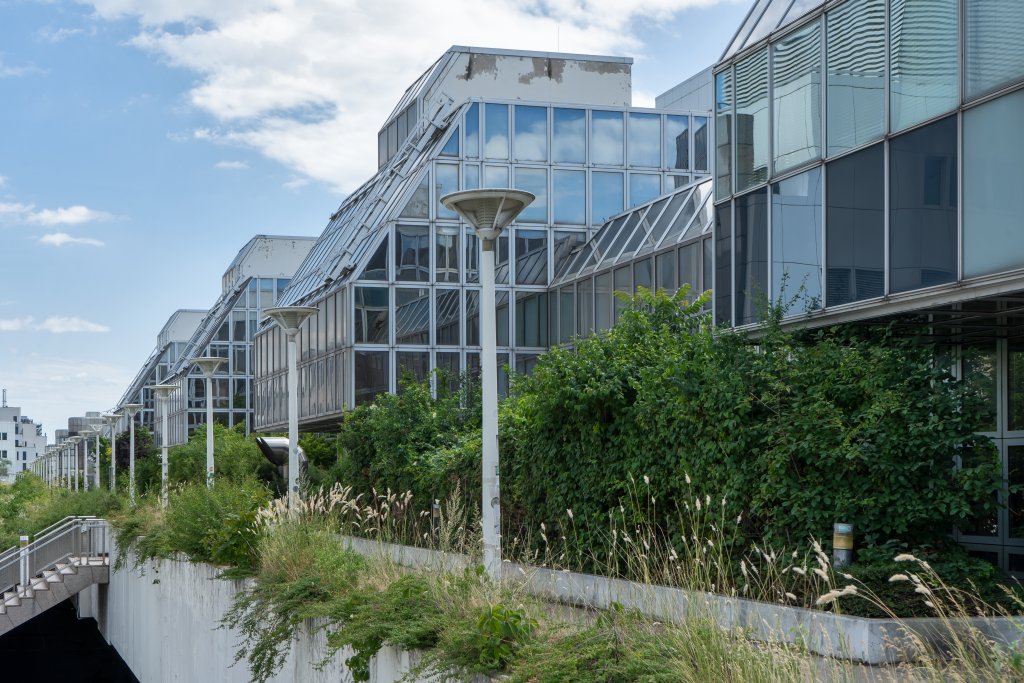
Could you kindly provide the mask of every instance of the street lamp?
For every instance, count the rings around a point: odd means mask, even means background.
[[[288,362],[288,417],[289,431],[288,482],[288,501],[289,509],[293,509],[298,488],[298,404],[296,336],[302,323],[311,315],[317,312],[317,308],[301,306],[286,306],[265,309],[264,313],[278,324],[287,338],[288,346],[287,358]]]
[[[495,285],[495,244],[500,234],[536,197],[532,193],[509,189],[480,189],[457,192],[443,196],[440,201],[448,209],[454,211],[474,229],[481,243],[482,255],[480,266],[481,297],[480,304],[481,337],[482,427],[482,516],[484,564],[491,578],[496,581],[501,577],[501,534],[498,435],[496,349]]]
[[[79,487],[78,478],[78,444],[83,441],[84,436],[75,435],[68,439],[71,446],[71,457],[69,462],[68,481],[68,485],[69,491],[72,487],[72,479],[74,491],[77,491]]]
[[[159,384],[152,385],[151,389],[156,393],[161,405],[162,421],[161,469],[161,502],[165,507],[167,503],[168,467],[168,405],[171,393],[177,390],[179,386],[172,384]]]
[[[89,474],[89,438],[98,433],[97,429],[90,424],[79,430],[79,434],[84,437],[83,474],[82,472],[84,490],[88,491],[90,487]]]
[[[129,444],[129,493],[130,499],[133,503],[135,499],[135,415],[145,406],[137,403],[130,403],[122,405],[122,413],[127,417],[129,424],[130,441]]]
[[[211,388],[213,375],[226,359],[221,357],[200,357],[193,359],[193,363],[200,369],[205,379],[206,411],[206,481],[208,487],[212,487],[215,472],[214,453],[213,408]]]
[[[110,430],[110,443],[111,453],[110,476],[110,490],[115,492],[116,486],[116,427],[122,416],[115,412],[104,414],[103,418]]]

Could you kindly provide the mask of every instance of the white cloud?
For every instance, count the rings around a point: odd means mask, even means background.
[[[109,220],[114,217],[109,213],[92,209],[83,205],[74,205],[66,208],[44,209],[30,213],[27,218],[28,222],[47,226],[62,225],[76,225],[89,222]]]
[[[106,244],[99,240],[91,238],[84,238],[74,237],[66,233],[52,233],[41,236],[38,240],[40,244],[48,245],[58,247],[64,246],[65,244],[93,246],[98,247],[102,247]]]
[[[86,30],[82,28],[69,28],[64,27],[56,29],[43,29],[38,32],[38,36],[44,41],[53,44],[57,44],[74,36],[85,34]],[[89,30],[89,35],[95,35],[95,27]]]
[[[19,77],[34,74],[45,73],[36,66],[12,66],[5,64],[2,57],[0,57],[0,79],[4,78]]]
[[[1,188],[5,186],[7,181],[7,177],[5,176],[0,175],[0,188]]]
[[[290,190],[295,191],[307,186],[310,181],[306,178],[294,178],[290,180],[283,183],[283,187]]]
[[[214,167],[221,170],[241,170],[248,169],[249,167],[248,163],[244,161],[235,161],[223,160],[216,163]]]
[[[6,319],[0,319],[0,332],[38,331],[57,334],[72,333],[105,333],[111,331],[108,326],[73,317],[52,316],[37,324],[33,317]]]
[[[303,175],[326,182],[344,193],[366,179],[376,168],[376,131],[408,85],[452,44],[567,52],[636,55],[643,47],[637,31],[638,20],[661,22],[687,7],[711,5],[723,0],[495,0],[448,0],[444,3],[391,0],[358,3],[344,0],[90,0],[98,16],[108,20],[134,18],[142,27],[132,43],[198,75],[199,79],[187,94],[192,105],[214,116],[220,125],[195,133],[197,137],[251,148]]]
[[[29,329],[32,322],[32,318],[15,318],[13,319],[0,319],[0,332],[14,332]]]

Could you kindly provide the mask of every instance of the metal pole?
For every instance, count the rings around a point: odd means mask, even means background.
[[[480,278],[482,287],[480,313],[481,317],[482,426],[482,506],[483,558],[485,567],[492,580],[499,581],[501,572],[500,507],[497,398],[495,289],[495,240],[481,240],[482,247],[481,274]]]
[[[129,444],[129,492],[130,500],[134,503],[135,497],[135,428],[134,417],[132,414],[129,418],[130,441]]]
[[[163,506],[167,506],[168,486],[168,411],[169,396],[165,395],[160,397],[162,406],[162,442],[161,465],[161,502]]]
[[[288,336],[288,430],[289,438],[288,481],[288,502],[290,510],[294,508],[298,491],[298,457],[297,453],[298,441],[297,351],[296,334],[291,332]]]
[[[101,481],[100,446],[100,442],[102,430],[101,426],[96,433],[96,440],[95,457],[96,459],[94,472],[95,474],[95,487],[98,491],[101,487]]]
[[[74,470],[73,474],[74,482],[74,490],[77,492],[79,489],[79,470],[80,472],[79,463],[80,463],[79,458],[78,447],[79,443],[75,443],[73,447],[74,455]]]
[[[212,377],[207,373],[205,377],[206,401],[206,481],[208,488],[212,488],[215,471],[214,456],[213,408],[211,391],[212,383]]]
[[[110,422],[110,434],[111,438],[110,443],[111,452],[110,475],[110,490],[115,492],[116,486],[116,422]]]

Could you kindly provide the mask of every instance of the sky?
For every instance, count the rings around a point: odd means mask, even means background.
[[[634,106],[653,106],[655,96],[716,61],[748,10],[751,0],[191,0],[0,0],[0,386],[8,390],[8,402],[42,424],[50,437],[72,416],[112,409],[153,349],[162,324],[178,308],[209,308],[220,294],[221,275],[241,246],[254,234],[319,235],[342,200],[376,170],[376,132],[408,85],[451,45],[632,56]]]

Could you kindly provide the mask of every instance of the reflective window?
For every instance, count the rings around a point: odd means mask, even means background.
[[[691,301],[701,293],[701,242],[692,242],[681,247],[678,251],[678,269],[680,286],[686,285],[690,286],[688,297]]]
[[[468,107],[465,117],[465,127],[464,131],[465,145],[465,153],[467,157],[476,158],[480,157],[480,124],[479,103],[473,103]]]
[[[388,236],[385,234],[384,238],[368,262],[359,279],[366,280],[377,280],[384,281],[388,280],[387,273]]]
[[[474,232],[466,232],[464,241],[465,247],[465,267],[466,283],[472,283],[479,282],[479,246],[478,239]]]
[[[602,223],[608,218],[623,211],[623,174],[619,172],[602,172],[594,171],[591,178],[591,223],[595,225]]]
[[[516,295],[516,345],[520,347],[548,347],[548,296],[546,292],[518,291]]]
[[[430,281],[429,258],[430,247],[429,242],[429,227],[424,225],[405,225],[399,224],[396,228],[395,279],[399,281],[417,281],[426,282]]]
[[[820,22],[812,23],[774,44],[772,50],[773,66],[773,102],[774,162],[777,173],[819,157],[821,148],[821,75]]]
[[[884,133],[885,121],[884,100],[885,78],[885,0],[849,0],[827,14],[827,108],[828,155],[834,155],[881,137]]]
[[[769,124],[768,111],[769,107],[767,75],[768,61],[766,48],[738,63],[735,68],[737,88],[736,107],[736,143],[734,152],[736,167],[736,192],[763,182],[767,179],[768,166]]]
[[[272,279],[267,279],[261,278],[259,281],[259,308],[262,309],[273,307],[275,298],[273,289],[274,283]]]
[[[963,346],[961,360],[962,378],[976,395],[982,398],[987,409],[984,422],[978,431],[985,432],[995,432],[997,428],[998,395],[997,350],[995,341],[981,345]]]
[[[450,226],[438,224],[436,228],[435,248],[435,273],[437,282],[459,282],[459,228],[455,226]]]
[[[669,169],[689,169],[689,117],[684,115],[667,115],[665,123],[665,142],[664,146],[665,164]]]
[[[417,218],[424,219],[429,218],[429,187],[430,173],[426,172],[420,182],[413,194],[402,211],[400,216],[404,218]]]
[[[652,200],[661,194],[661,177],[657,174],[653,174],[629,173],[630,193],[630,199],[629,206],[632,207]]]
[[[1024,214],[1024,167],[1021,162],[1024,154],[1024,91],[1018,91],[966,111],[963,116],[963,190],[964,194],[963,259],[964,275],[968,277],[983,275],[1024,267],[1024,251],[1006,246],[1021,243],[1021,218]]]
[[[515,232],[516,271],[515,269],[516,284],[535,285],[547,285],[547,264],[548,260],[547,247],[547,230],[529,230],[518,228]]]
[[[437,218],[448,218],[452,219],[457,218],[457,214],[443,206],[440,200],[444,196],[450,193],[458,191],[459,167],[455,164],[437,164],[435,167],[435,178],[437,205]]]
[[[552,160],[557,163],[561,162],[574,163],[586,163],[586,133],[585,110],[576,109],[553,108]]]
[[[1011,431],[1019,431],[1024,430],[1024,343],[1018,342],[1009,343],[1008,353],[1007,429]]]
[[[1007,505],[1009,526],[1007,530],[1008,536],[1017,539],[1024,538],[1024,444],[1015,444],[1007,443],[1006,448],[1007,474],[1007,484],[1012,489],[1008,497]]]
[[[456,352],[439,352],[436,353],[436,364],[438,383],[438,393],[445,391],[450,393],[454,392],[458,389],[461,373],[460,353]]]
[[[656,260],[656,268],[657,288],[671,294],[676,290],[676,263],[674,253],[670,251],[657,255]]]
[[[731,324],[732,319],[731,248],[731,229],[732,225],[730,204],[726,203],[715,207],[715,227],[714,231],[715,249],[714,259],[715,265],[714,299],[715,317],[716,324],[725,325]]]
[[[767,191],[761,189],[735,199],[735,243],[736,253],[735,292],[736,298],[735,307],[736,325],[758,322],[768,294],[768,288]]]
[[[890,216],[890,292],[898,292],[955,281],[957,277],[957,131],[956,117],[950,117],[891,140],[889,149],[890,167]]]
[[[430,290],[426,288],[395,288],[395,312],[396,344],[406,344],[425,345],[429,344],[430,320],[430,302],[429,298]]]
[[[479,290],[466,290],[466,346],[480,346],[480,323],[479,300],[480,294]],[[509,292],[504,290],[498,290],[496,294],[496,342],[498,346],[509,346]]]
[[[731,143],[732,135],[733,93],[732,69],[729,68],[715,76],[715,94],[716,124],[715,131],[716,167],[715,196],[722,198],[729,196],[732,192],[732,147]]]
[[[585,171],[553,170],[553,201],[554,223],[559,224],[570,224],[581,225],[586,223],[586,176]]]
[[[892,131],[898,131],[957,107],[958,93],[958,0],[890,0],[890,114]]]
[[[576,333],[581,336],[588,336],[594,329],[594,294],[593,279],[586,278],[577,282],[577,322]]]
[[[641,287],[648,290],[652,289],[653,282],[652,259],[648,258],[635,261],[633,265],[633,292],[635,293]]]
[[[826,186],[827,207],[826,212],[827,237],[826,250],[826,306],[832,306],[882,296],[884,292],[884,154],[882,145],[876,145],[828,164]]]
[[[702,293],[712,290],[714,285],[713,281],[714,275],[713,267],[714,249],[712,239],[709,237],[702,240],[702,250],[703,254],[702,263],[702,285],[701,287]],[[704,308],[710,311],[711,302],[710,299]]]
[[[461,313],[460,298],[460,289],[447,289],[437,288],[436,293],[436,344],[441,345],[460,345],[460,317]]]
[[[613,297],[612,293],[613,289],[612,274],[609,270],[595,276],[595,307],[594,330],[599,331],[610,329],[612,322],[612,307]]]
[[[491,103],[485,103],[484,108],[484,154],[487,159],[509,159],[509,116],[508,105]]]
[[[623,112],[617,112],[593,110],[591,113],[590,158],[591,163],[599,164],[623,165]]]
[[[820,308],[822,295],[822,173],[819,167],[772,185],[772,300],[787,303],[792,297],[800,295],[788,312],[795,313]]]
[[[510,265],[509,238],[507,231],[500,235],[497,241],[497,249],[495,263],[495,273],[496,283],[505,284],[509,284],[509,269]]]
[[[665,192],[669,192],[675,189],[686,186],[690,183],[690,176],[686,175],[667,175],[665,181]]]
[[[1024,33],[1024,4],[1018,0],[965,0],[966,75],[966,93],[968,97],[974,97],[1024,78],[1024,41],[1020,40]]]
[[[463,189],[480,189],[480,166],[477,164],[463,164]]]
[[[498,346],[509,346],[510,342],[510,310],[511,300],[508,291],[498,291],[496,294],[496,326],[497,330],[496,337]]]
[[[708,121],[707,117],[701,116],[693,116],[693,133],[694,157],[693,168],[697,170],[705,171],[709,169],[708,161],[709,141]]]
[[[575,307],[575,296],[573,287],[570,285],[559,290],[559,334],[558,343],[565,343],[570,342],[575,333],[574,327]]]
[[[459,156],[459,130],[456,126],[450,137],[442,149],[439,155],[448,156]]]
[[[547,202],[547,170],[543,168],[529,168],[515,167],[515,189],[528,191],[535,195],[535,200],[521,212],[516,220],[520,222],[546,223],[548,219]]]
[[[615,269],[613,272],[613,289],[616,294],[630,296],[633,291],[631,267],[627,265]],[[628,304],[628,299],[615,295],[612,300],[613,310],[612,323],[617,323],[621,314],[626,308]]]
[[[510,187],[509,170],[507,166],[485,166],[484,171],[484,186],[490,188],[506,188]]]
[[[430,371],[429,352],[397,351],[396,356],[397,367],[396,385],[398,392],[402,393],[404,384],[409,381],[419,383],[426,381]]]
[[[661,116],[657,114],[634,112],[629,112],[628,117],[628,163],[632,166],[661,167]]]
[[[547,107],[516,105],[514,109],[515,122],[514,159],[522,161],[547,161]]]
[[[574,250],[580,246],[585,242],[585,233],[565,231],[558,230],[553,232],[554,238],[553,249],[554,253],[553,258],[553,272],[556,276],[561,275],[563,268],[567,265],[574,254]]]
[[[372,402],[376,395],[389,391],[389,355],[387,351],[380,352],[356,351],[354,355],[354,371],[355,401],[356,405]]]
[[[354,287],[355,309],[355,322],[354,339],[355,343],[369,343],[388,344],[389,326],[389,290],[385,287]]]

